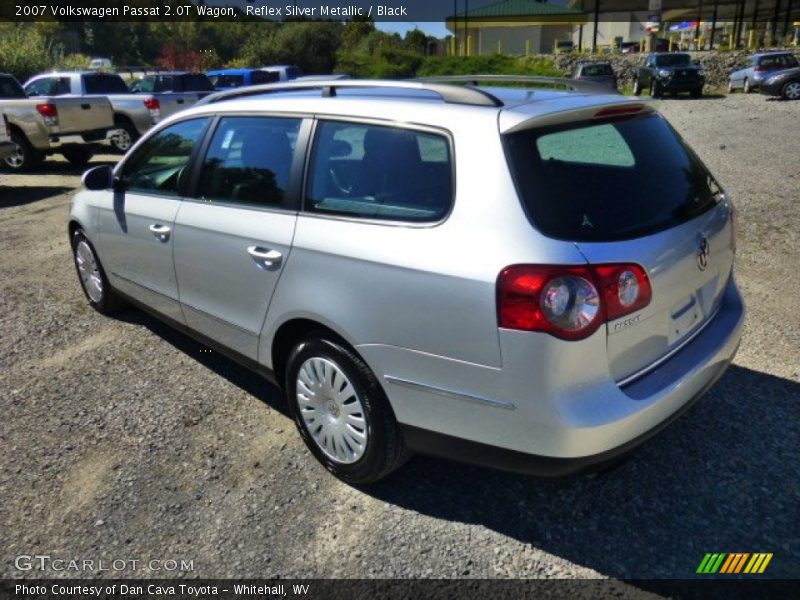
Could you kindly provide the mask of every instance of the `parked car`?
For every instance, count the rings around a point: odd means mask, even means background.
[[[634,75],[633,93],[638,96],[645,90],[649,90],[653,98],[659,98],[666,94],[676,94],[682,92],[688,92],[694,97],[701,97],[705,81],[705,72],[700,66],[692,62],[691,55],[684,53],[650,53],[647,58],[644,65],[637,68]]]
[[[613,90],[617,91],[617,78],[609,61],[592,61],[590,62],[583,62],[578,64],[573,75],[573,79],[590,81],[607,86]]]
[[[107,97],[112,106],[115,131],[110,140],[111,146],[121,152],[126,152],[140,136],[161,119],[193,104],[206,94],[210,82],[201,80],[198,86],[205,89],[200,92],[194,90],[176,91],[165,85],[152,86],[151,92],[143,92],[140,87],[137,91],[132,91],[120,75],[112,73],[104,73],[89,71],[53,72],[35,76],[26,82],[25,91],[30,96],[48,95],[52,96],[73,95]]]
[[[36,99],[28,98],[22,87],[13,76],[0,73],[0,111],[7,117],[11,139],[15,146],[15,153],[5,158],[3,167],[13,170],[26,170],[38,166],[48,155],[61,154],[71,163],[79,166],[87,163],[98,148],[98,143],[108,140],[114,131],[113,113],[108,99],[103,97],[74,96],[64,97],[46,94]]]
[[[286,65],[273,65],[262,67],[261,70],[271,73],[277,73],[279,81],[287,81],[296,79],[304,75],[303,70],[296,66]]]
[[[135,81],[130,87],[131,91],[138,93],[176,93],[193,92],[203,94],[208,94],[215,91],[214,86],[206,74],[193,72],[175,71],[147,75]]]
[[[652,106],[622,96],[459,86],[433,82],[333,80],[308,83],[299,95],[297,82],[221,92],[157,125],[114,169],[107,165],[88,171],[71,207],[69,234],[79,279],[91,307],[109,315],[127,299],[281,384],[298,430],[312,453],[332,473],[353,484],[375,481],[400,466],[412,451],[520,471],[554,475],[594,468],[633,448],[682,413],[721,376],[737,351],[745,312],[733,275],[735,237],[733,204],[704,165]]]
[[[762,81],[760,88],[762,94],[773,96],[779,96],[787,100],[796,100],[800,99],[800,67],[781,71],[772,75],[768,78]]]
[[[11,132],[8,120],[4,113],[0,112],[0,161],[3,161],[12,155],[16,152],[16,146],[11,140]]]
[[[626,54],[637,53],[641,51],[640,49],[641,47],[639,42],[632,42],[623,42],[620,46],[620,50],[622,54]]]
[[[246,86],[271,83],[279,81],[281,76],[276,72],[270,72],[259,69],[222,69],[218,70],[209,71],[207,75],[216,90],[223,90]]]
[[[92,71],[109,71],[113,70],[113,64],[111,60],[112,59],[99,57],[97,58],[92,58],[89,64],[88,69]]]
[[[739,88],[747,94],[759,88],[762,82],[777,71],[798,67],[798,61],[792,52],[766,52],[752,55],[749,59],[745,67],[731,72],[729,77],[728,92],[732,93]]]

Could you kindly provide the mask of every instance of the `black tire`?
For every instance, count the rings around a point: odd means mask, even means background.
[[[636,96],[640,96],[642,92],[641,84],[640,83],[637,77],[634,79],[633,88],[633,94]]]
[[[651,85],[651,90],[650,90],[652,98],[663,98],[663,91],[661,85],[657,81],[653,81]]]
[[[744,79],[743,87],[743,91],[745,94],[749,94],[754,90],[751,86],[748,78]]]
[[[10,137],[11,141],[17,146],[17,150],[16,154],[5,159],[2,164],[6,170],[20,172],[28,171],[37,167],[44,161],[45,155],[33,148],[25,136],[16,131],[12,131]]]
[[[72,235],[70,240],[73,253],[73,260],[81,287],[90,305],[96,310],[102,314],[109,315],[117,312],[125,306],[124,302],[113,289],[110,284],[93,246],[81,229],[76,229]],[[85,243],[88,248],[91,252],[97,267],[98,274],[102,285],[102,289],[101,296],[93,298],[87,289],[87,285],[84,281],[79,264],[78,251],[80,243]]]
[[[371,483],[384,477],[404,464],[411,455],[404,443],[391,407],[376,377],[360,357],[348,347],[324,333],[310,334],[295,345],[288,358],[284,386],[289,409],[302,438],[316,459],[339,479],[354,485]],[[363,418],[365,422],[366,438],[365,448],[360,458],[352,463],[341,462],[326,454],[314,438],[301,415],[300,405],[297,398],[298,376],[301,368],[307,361],[315,358],[322,359],[334,364],[347,378],[363,408]]]
[[[701,87],[694,89],[691,92],[691,97],[694,98],[698,98],[702,97],[703,93],[703,89],[704,88]]]
[[[76,147],[64,148],[61,152],[65,159],[72,165],[76,167],[85,167],[94,155],[92,149],[84,146],[74,146]]]
[[[798,88],[800,82],[796,81],[791,81],[786,83],[783,87],[781,91],[781,97],[785,100],[800,100],[800,88]]]
[[[728,95],[729,94],[733,94],[735,91],[735,87],[734,89],[732,79],[729,79],[727,90]]]
[[[115,151],[120,153],[125,154],[140,137],[134,126],[130,122],[117,120],[115,123],[115,127],[124,133],[120,135],[116,135],[110,138],[110,145]]]

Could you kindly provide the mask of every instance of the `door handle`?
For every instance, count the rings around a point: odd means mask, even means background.
[[[91,107],[90,104],[81,104],[81,108],[84,110],[90,110]]]
[[[149,227],[149,229],[153,235],[159,239],[159,241],[165,242],[168,240],[171,230],[169,227],[158,224],[154,224]]]
[[[178,100],[177,98],[177,103],[180,104],[184,104],[184,99],[180,98]]]
[[[267,267],[270,267],[279,265],[282,259],[282,254],[278,251],[256,246],[249,246],[246,251],[253,259]]]

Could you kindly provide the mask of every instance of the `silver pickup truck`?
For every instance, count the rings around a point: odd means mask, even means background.
[[[131,90],[119,74],[88,71],[76,71],[74,72],[53,72],[35,76],[25,83],[25,90],[29,96],[48,95],[53,96],[70,95],[107,97],[111,104],[116,131],[110,140],[112,147],[121,152],[126,152],[138,138],[157,122],[184,108],[191,106],[202,97],[213,91],[213,86],[204,74],[208,90],[179,91],[155,89],[145,90],[135,85]]]
[[[10,170],[27,170],[40,164],[48,155],[60,154],[77,166],[85,165],[96,151],[98,143],[110,138],[114,129],[113,115],[110,103],[105,97],[45,97],[34,99],[28,98],[20,85],[13,76],[0,73],[0,110],[7,118],[10,138],[14,145],[14,151],[0,162],[2,166]]]

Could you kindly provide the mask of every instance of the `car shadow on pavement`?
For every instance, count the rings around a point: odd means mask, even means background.
[[[118,320],[143,326],[179,350],[266,404],[271,408],[290,418],[286,405],[278,388],[259,375],[216,351],[211,351],[208,347],[140,309],[133,308],[114,315]]]
[[[506,473],[418,456],[395,475],[363,490],[376,498],[439,519],[479,525],[606,575],[621,578],[692,578],[705,552],[773,552],[770,576],[800,577],[800,384],[734,365],[709,393],[681,419],[637,449],[620,467],[595,478],[580,476],[554,480]]]
[[[0,175],[0,209],[8,208],[25,205],[68,192],[73,188],[62,186],[46,186],[4,187],[3,182],[3,175]]]

